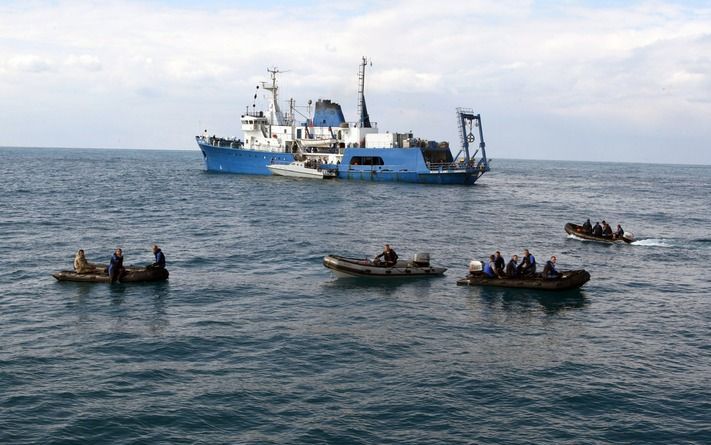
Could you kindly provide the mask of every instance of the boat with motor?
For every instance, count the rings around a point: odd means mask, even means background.
[[[151,282],[168,280],[169,272],[166,268],[152,267],[142,267],[128,266],[125,273],[118,282],[125,283]],[[59,281],[87,282],[96,283],[110,283],[111,280],[105,267],[99,266],[96,272],[90,273],[78,273],[72,270],[64,270],[53,273],[52,276]]]
[[[560,271],[560,278],[548,279],[538,273],[531,277],[518,277],[512,278],[506,277],[500,278],[496,277],[492,278],[483,273],[483,265],[481,261],[470,261],[469,270],[469,274],[465,277],[458,280],[456,285],[481,286],[489,286],[511,288],[517,288],[556,291],[574,289],[579,288],[590,280],[590,274],[584,269],[578,270]]]
[[[622,238],[616,238],[597,236],[585,232],[582,226],[572,223],[567,223],[564,228],[564,229],[569,235],[586,240],[610,244],[619,243],[624,243],[628,244],[635,241],[634,233],[625,231],[623,234]]]
[[[301,178],[320,179],[336,178],[337,174],[337,167],[333,164],[328,164],[325,158],[321,160],[308,159],[304,161],[295,161],[288,163],[282,163],[277,161],[267,166],[273,175]]]
[[[414,256],[413,261],[398,260],[395,265],[388,266],[381,262],[367,258],[352,258],[335,255],[327,255],[323,260],[324,266],[332,270],[336,276],[340,278],[361,277],[386,278],[429,277],[442,276],[447,269],[442,267],[435,267],[430,264],[430,257],[428,253],[419,253]]]
[[[448,142],[440,142],[414,137],[413,133],[381,132],[368,114],[364,93],[367,58],[362,58],[358,78],[358,122],[346,122],[340,104],[322,98],[316,102],[312,113],[312,101],[308,102],[306,114],[301,112],[293,99],[289,100],[289,112],[282,112],[278,98],[277,74],[282,73],[276,67],[267,71],[271,74],[271,82],[262,82],[254,96],[255,102],[241,116],[240,121],[244,139],[209,136],[208,132],[196,137],[207,171],[259,175],[284,175],[295,176],[302,172],[296,162],[311,160],[323,163],[323,157],[331,167],[327,169],[340,179],[441,184],[473,184],[490,169],[484,142],[481,116],[470,109],[457,108],[457,121],[462,147],[454,156]],[[256,111],[256,101],[260,89],[266,92],[267,111]],[[469,148],[478,138],[478,148],[472,153]],[[319,177],[315,174],[301,177]]]

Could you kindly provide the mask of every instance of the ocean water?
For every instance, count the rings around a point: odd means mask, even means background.
[[[711,279],[710,166],[694,166],[494,160],[491,171],[473,187],[317,181],[204,173],[199,151],[39,149],[0,149],[0,443],[185,444],[403,444],[611,444],[711,444]],[[593,277],[580,291],[560,293],[456,287],[470,259],[483,259],[498,248],[508,258],[528,247],[540,262],[557,254],[560,269],[586,268]],[[321,263],[324,254],[374,255],[389,241],[402,257],[430,251],[433,263],[450,268],[443,278],[383,283],[336,279]],[[126,264],[150,264],[150,243],[159,243],[167,255],[170,280],[156,284],[91,284],[55,282],[50,273],[71,267],[74,251],[83,247],[90,261],[107,262],[115,246],[123,247]],[[569,238],[563,224],[588,218],[621,224],[640,239],[632,245],[602,245]]]

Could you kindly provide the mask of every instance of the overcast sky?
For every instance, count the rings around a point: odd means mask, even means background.
[[[281,99],[304,104],[310,99],[329,98],[342,104],[347,120],[356,121],[357,71],[362,55],[372,60],[366,79],[366,96],[371,117],[383,131],[413,131],[417,136],[457,143],[455,107],[470,107],[482,114],[488,153],[493,158],[554,159],[711,164],[711,2],[703,1],[440,1],[156,1],[0,1],[0,146],[197,149],[193,136],[205,130],[219,135],[240,137],[239,116],[251,102],[258,81],[268,79],[267,67],[276,66],[285,71],[280,77]]]

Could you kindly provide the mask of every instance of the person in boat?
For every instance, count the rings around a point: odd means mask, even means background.
[[[164,269],[166,265],[166,261],[165,256],[162,251],[157,244],[152,244],[152,251],[155,257],[155,262],[148,267],[153,268],[159,268]]]
[[[486,262],[483,268],[483,272],[487,277],[492,278],[496,278],[499,276],[496,270],[496,260],[494,255],[491,255],[488,262]]]
[[[601,237],[602,235],[602,227],[599,222],[596,222],[595,226],[592,229],[592,235],[594,236]]]
[[[83,249],[79,249],[76,254],[73,265],[75,272],[80,273],[78,274],[94,273],[98,270],[95,265],[90,263],[86,260],[85,255]]]
[[[602,236],[606,238],[608,238],[612,237],[612,230],[610,226],[607,222],[603,220],[602,223]]]
[[[376,256],[373,261],[377,262],[382,256],[385,267],[392,267],[397,263],[398,257],[397,253],[391,248],[389,244],[385,244],[383,252]]]
[[[518,274],[518,257],[517,255],[513,255],[511,259],[506,266],[505,275],[510,278],[514,278],[519,275]]]
[[[584,224],[582,226],[582,231],[584,234],[588,234],[588,235],[592,233],[593,229],[589,217]]]
[[[521,263],[518,267],[518,272],[519,276],[525,277],[534,275],[536,271],[536,264],[535,257],[530,253],[528,249],[524,249],[523,257]]]
[[[495,271],[498,276],[502,276],[504,274],[505,268],[505,261],[503,257],[501,255],[500,251],[496,251],[495,254]]]
[[[544,279],[556,279],[560,278],[561,274],[557,271],[555,267],[557,262],[556,256],[551,256],[550,260],[547,261],[544,267],[542,274]]]
[[[111,283],[115,283],[116,281],[120,281],[125,272],[125,268],[123,266],[123,260],[122,249],[117,248],[111,258],[110,263],[108,267],[108,271]]]
[[[624,235],[624,231],[620,224],[617,224],[615,232],[613,234],[613,238],[616,239],[622,239]]]

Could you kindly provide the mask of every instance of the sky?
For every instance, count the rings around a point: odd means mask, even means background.
[[[341,103],[347,120],[356,121],[358,66],[363,55],[373,62],[366,72],[366,96],[369,114],[382,131],[411,132],[422,138],[447,141],[459,148],[455,108],[468,107],[481,114],[488,156],[496,158],[711,164],[711,1],[602,1],[450,0],[443,2],[411,0],[365,1],[103,1],[0,1],[0,146],[179,149],[198,149],[193,137],[207,129],[211,134],[240,137],[239,117],[252,102],[256,84],[268,78],[267,67],[278,67],[282,107],[290,97],[299,105],[324,97]]]

